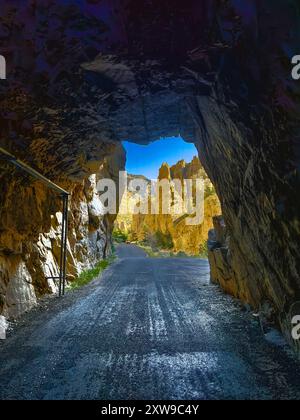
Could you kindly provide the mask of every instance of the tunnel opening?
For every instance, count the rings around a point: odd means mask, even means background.
[[[137,244],[147,250],[150,255],[195,256],[208,258],[208,236],[213,229],[213,219],[217,216],[221,217],[221,206],[215,190],[199,159],[197,150],[193,144],[185,142],[181,136],[168,138],[162,138],[147,145],[141,145],[130,142],[122,142],[126,152],[126,164],[125,169],[128,175],[128,184],[135,183],[137,187],[127,189],[121,200],[119,211],[114,224],[113,238],[117,242],[123,241]],[[141,180],[147,184],[147,190],[141,191],[137,180]],[[187,196],[190,188],[191,193],[190,204]],[[197,182],[199,186],[198,198],[196,192]]]

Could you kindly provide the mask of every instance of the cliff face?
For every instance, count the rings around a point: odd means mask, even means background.
[[[291,57],[299,53],[300,38],[299,5],[298,0],[267,0],[263,2],[227,0],[149,1],[83,1],[74,3],[48,0],[36,2],[11,0],[0,9],[0,47],[8,62],[8,80],[0,83],[0,123],[1,145],[26,160],[55,181],[61,175],[74,182],[96,172],[95,163],[110,154],[113,144],[129,139],[141,143],[180,133],[187,140],[195,143],[202,164],[217,190],[230,238],[231,259],[235,268],[232,274],[232,293],[258,307],[268,301],[289,337],[289,309],[300,297],[300,271],[299,238],[300,233],[299,170],[300,159],[299,140],[299,83],[291,78]],[[24,233],[28,213],[32,207],[24,198],[28,210],[23,210],[16,235],[4,239],[15,252]],[[14,217],[15,205],[8,207],[10,182],[1,182],[1,206],[8,208],[7,225]],[[49,219],[36,215],[43,221],[29,229],[36,235],[50,229]]]
[[[59,275],[60,248],[62,215],[60,198],[42,184],[28,179],[24,181],[22,173],[12,173],[8,175],[3,175],[1,195],[2,203],[0,214],[0,313],[9,318],[15,318],[36,304],[38,297],[44,294],[57,292],[58,283],[47,277],[55,277]],[[97,193],[96,185],[98,178],[118,176],[118,171],[124,168],[124,157],[122,148],[118,148],[112,157],[107,157],[99,166],[98,174],[93,174],[81,181],[74,182],[66,181],[59,183],[70,192],[69,215],[69,227],[67,247],[67,279],[70,281],[79,275],[82,270],[89,268],[111,252],[111,233],[114,221],[112,217],[104,216],[103,206]]]
[[[161,204],[159,214],[118,215],[115,227],[128,233],[131,240],[145,241],[154,247],[171,250],[176,253],[183,252],[189,255],[198,255],[205,252],[208,232],[213,226],[212,220],[214,216],[221,214],[220,203],[211,183],[197,157],[195,157],[189,164],[184,161],[180,161],[170,168],[168,164],[163,164],[159,170],[158,181],[165,179],[170,181],[179,180],[190,180],[203,179],[205,185],[204,218],[201,224],[193,225],[189,225],[185,222],[188,214],[183,211],[181,214],[163,214]],[[124,199],[135,199],[131,192]],[[152,203],[158,204],[158,197],[152,199]],[[176,193],[172,200],[176,202]],[[168,194],[166,191],[166,200],[168,200]]]

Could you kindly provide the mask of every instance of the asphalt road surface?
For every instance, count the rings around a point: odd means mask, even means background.
[[[216,287],[209,284],[209,267],[206,260],[173,258],[155,259],[147,258],[142,250],[128,244],[118,248],[119,258],[101,277],[82,289],[69,293],[62,299],[52,298],[40,308],[30,312],[0,346],[0,399],[276,399],[300,399],[300,367],[291,354],[274,334],[264,337],[256,319],[249,312],[243,311],[238,303],[224,294]]]

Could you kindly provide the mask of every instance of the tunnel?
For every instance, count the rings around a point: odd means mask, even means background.
[[[140,144],[148,144],[159,138],[181,135],[184,140],[195,144],[202,164],[213,183],[221,203],[225,226],[221,227],[225,242],[211,252],[210,259],[214,280],[228,293],[274,320],[298,354],[300,344],[291,338],[291,309],[300,299],[299,202],[299,104],[300,84],[292,78],[292,59],[300,45],[299,1],[273,0],[261,2],[250,0],[165,0],[150,0],[139,2],[133,0],[23,1],[13,0],[0,7],[0,53],[6,57],[6,79],[0,82],[0,122],[1,146],[71,192],[68,270],[70,276],[76,275],[76,265],[83,267],[86,258],[90,263],[109,250],[113,217],[100,218],[92,205],[94,185],[97,177],[107,174],[114,178],[124,168],[125,158],[121,143],[127,139]],[[21,314],[35,304],[36,298],[56,289],[45,277],[55,274],[54,258],[60,252],[55,233],[59,225],[60,203],[50,191],[1,160],[0,221],[0,312],[9,317]]]

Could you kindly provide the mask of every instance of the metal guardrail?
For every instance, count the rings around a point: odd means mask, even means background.
[[[59,296],[63,296],[65,292],[66,278],[66,267],[67,247],[68,225],[68,207],[69,193],[65,190],[28,165],[4,149],[0,147],[0,160],[3,154],[3,160],[7,161],[15,166],[20,169],[24,171],[36,179],[42,182],[49,188],[60,194],[63,203],[62,218],[61,246],[59,270],[59,277],[47,277],[47,279],[51,279],[55,280],[59,279]]]

